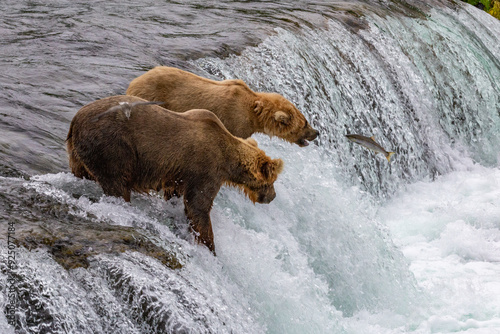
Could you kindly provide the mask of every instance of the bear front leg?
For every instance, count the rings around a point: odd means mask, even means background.
[[[213,254],[216,255],[215,251],[214,238],[210,216],[210,212],[213,199],[207,201],[207,197],[196,195],[190,197],[188,193],[184,198],[185,211],[188,219],[190,220],[190,226],[196,234],[196,240],[200,243],[206,245]]]
[[[196,216],[190,218],[188,213],[188,217],[190,220],[190,225],[192,229],[196,232],[196,239],[198,243],[201,243],[208,247],[209,250],[215,255],[216,255],[215,249],[214,238],[211,222],[209,214],[204,214],[200,216]]]

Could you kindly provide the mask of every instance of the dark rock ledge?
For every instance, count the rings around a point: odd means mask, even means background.
[[[21,231],[16,237],[16,243],[30,250],[38,248],[45,248],[53,256],[54,260],[67,269],[71,269],[79,267],[87,268],[89,265],[89,257],[103,253],[121,253],[127,251],[136,251],[158,260],[166,266],[172,269],[180,269],[182,266],[176,257],[171,253],[153,243],[150,239],[134,228],[129,227],[92,224],[87,224],[83,225],[73,225],[71,232],[66,229],[55,226],[40,226]]]
[[[90,215],[86,217],[74,214],[78,209],[67,203],[60,202],[50,196],[38,193],[32,189],[28,189],[23,186],[25,180],[5,178],[0,181],[0,239],[13,243],[20,247],[24,247],[31,251],[38,248],[45,248],[60,265],[67,269],[89,266],[89,258],[95,255],[103,253],[112,253],[116,254],[128,251],[136,251],[156,259],[171,269],[180,269],[182,265],[175,253],[168,245],[161,247],[164,242],[149,232],[139,228],[111,225],[106,221],[101,221]]]

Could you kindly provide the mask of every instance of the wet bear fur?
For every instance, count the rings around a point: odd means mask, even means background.
[[[172,111],[183,112],[193,109],[207,109],[215,113],[225,126],[234,135],[246,139],[256,132],[264,133],[270,136],[276,136],[300,146],[307,146],[309,141],[314,140],[318,135],[318,131],[312,128],[302,113],[287,99],[276,93],[254,92],[241,80],[234,80],[214,81],[173,67],[159,66],[134,79],[130,84],[126,92],[127,95],[137,96],[150,101],[159,101],[164,102],[164,107]]]
[[[165,190],[166,198],[173,193],[183,196],[185,212],[196,235],[196,239],[215,253],[214,239],[210,217],[210,213],[213,201],[222,185],[226,184],[238,187],[254,202],[269,203],[276,197],[274,183],[283,167],[282,159],[270,159],[257,145],[253,139],[246,140],[233,136],[213,113],[207,110],[191,110],[184,113],[176,113],[155,105],[141,105],[133,107],[129,118],[121,110],[105,113],[111,108],[125,102],[130,104],[144,100],[131,96],[112,96],[91,103],[81,108],[72,120],[66,142],[71,172],[78,177],[92,179],[99,183],[106,195],[121,197],[130,202],[131,191],[146,193],[153,191]]]

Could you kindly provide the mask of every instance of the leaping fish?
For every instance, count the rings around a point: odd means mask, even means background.
[[[382,153],[387,159],[390,163],[390,159],[394,152],[387,152],[381,145],[376,142],[374,137],[366,137],[361,135],[353,134],[347,134],[346,136],[349,140],[354,142],[368,149],[372,150],[377,153]]]
[[[105,115],[116,111],[123,111],[128,120],[129,119],[132,110],[135,106],[144,105],[160,105],[165,103],[163,102],[158,102],[154,101],[148,102],[139,101],[137,102],[130,103],[126,102],[119,102],[119,105],[113,106],[103,113],[95,117],[94,117],[93,121],[95,122]]]

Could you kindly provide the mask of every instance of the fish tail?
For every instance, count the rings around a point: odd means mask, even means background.
[[[395,154],[395,152],[387,152],[386,159],[387,157],[388,162],[390,162],[390,159],[393,154]]]

